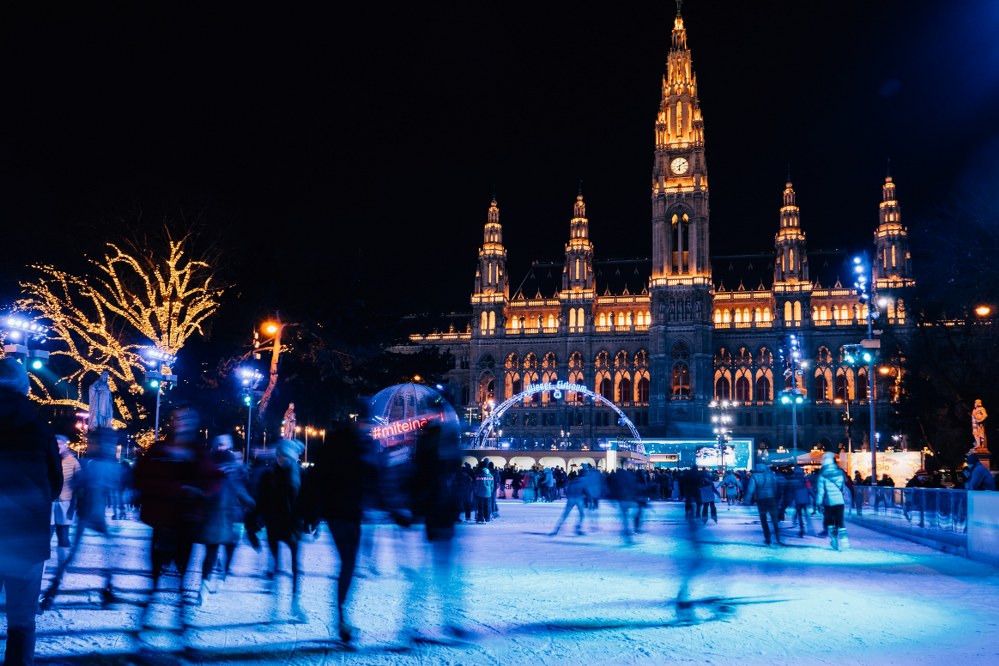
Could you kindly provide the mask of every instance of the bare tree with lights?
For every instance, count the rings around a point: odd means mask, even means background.
[[[175,238],[169,228],[165,228],[165,242],[159,245],[136,241],[106,244],[101,259],[87,258],[92,272],[86,275],[75,275],[51,265],[32,265],[39,275],[35,280],[20,283],[24,296],[17,303],[17,309],[35,312],[50,323],[50,341],[58,345],[51,353],[52,357],[68,358],[76,368],[60,379],[70,386],[64,393],[36,383],[37,397],[45,404],[87,409],[85,381],[106,371],[118,413],[125,423],[133,423],[146,413],[135,397],[144,392],[139,372],[145,367],[140,352],[151,346],[175,356],[193,334],[204,334],[203,325],[218,310],[225,287],[216,286],[215,271],[207,256],[195,257],[190,256],[191,232]]]

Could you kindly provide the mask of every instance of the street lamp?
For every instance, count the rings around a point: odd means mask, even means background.
[[[169,388],[177,383],[177,375],[171,373],[171,367],[177,360],[176,356],[160,349],[155,347],[144,348],[140,353],[146,365],[150,369],[145,374],[146,381],[150,387],[156,390],[156,399],[154,425],[154,442],[158,441],[161,399],[163,390]]]
[[[845,398],[834,398],[834,404],[845,404],[845,413],[842,419],[845,425],[848,449],[847,468],[852,471],[852,425],[853,419],[850,410],[850,402],[848,388],[844,387]]]
[[[726,411],[735,404],[727,400],[713,401],[709,402],[709,408],[717,410],[717,413],[712,415],[711,419],[713,426],[713,433],[715,434],[721,454],[720,470],[723,474],[726,469],[725,455],[731,433],[731,424],[732,418]]]
[[[781,392],[779,398],[782,405],[791,405],[792,417],[792,449],[795,465],[797,462],[797,408],[804,403],[804,392],[798,388],[799,380],[803,373],[803,369],[807,367],[807,362],[801,360],[798,338],[793,333],[789,337],[789,346],[786,353],[784,377],[786,381],[790,383],[790,388]],[[780,353],[785,354],[783,348]]]
[[[37,371],[43,368],[49,357],[49,352],[39,349],[31,349],[29,343],[33,340],[43,340],[48,332],[48,328],[30,319],[12,314],[3,318],[4,340],[11,342],[3,346],[4,354],[17,359],[24,363],[28,369]]]
[[[870,432],[869,439],[871,447],[871,483],[874,484],[877,477],[876,459],[877,451],[877,437],[875,423],[875,387],[874,366],[875,356],[873,349],[878,348],[878,342],[873,339],[873,322],[879,315],[873,296],[874,285],[869,274],[869,268],[865,257],[854,257],[854,270],[856,274],[855,288],[859,297],[859,302],[867,306],[866,310],[867,338],[862,344],[864,348],[863,359],[868,365],[868,379],[869,383],[868,400],[870,415]]]
[[[246,432],[246,445],[245,460],[248,465],[251,445],[251,429],[253,410],[253,399],[255,396],[256,388],[263,379],[263,374],[258,370],[251,366],[243,366],[238,369],[237,373],[241,386],[241,393],[244,404],[248,407],[248,416]]]

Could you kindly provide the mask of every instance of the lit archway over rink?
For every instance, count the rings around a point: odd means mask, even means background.
[[[610,401],[580,384],[558,381],[527,385],[526,389],[509,398],[496,407],[477,429],[472,441],[473,448],[481,448],[485,440],[489,438],[494,430],[501,427],[503,414],[512,406],[532,395],[544,392],[551,392],[553,400],[561,400],[566,392],[581,394],[614,410],[618,416],[618,423],[630,431],[631,438],[617,438],[617,442],[626,442],[631,444],[635,451],[644,454],[644,448],[641,437],[633,423],[619,408]]]

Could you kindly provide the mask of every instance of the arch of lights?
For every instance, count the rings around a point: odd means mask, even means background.
[[[584,395],[609,407],[615,411],[619,417],[619,423],[628,428],[632,436],[630,441],[638,452],[644,453],[641,437],[633,423],[615,404],[583,385],[564,381],[531,384],[523,391],[509,398],[493,409],[489,416],[482,423],[475,433],[472,441],[474,446],[480,447],[483,443],[501,423],[503,414],[512,406],[529,396],[542,392],[551,392],[553,399],[560,400],[565,392],[573,392]]]

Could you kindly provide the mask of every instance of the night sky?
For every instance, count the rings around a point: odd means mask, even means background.
[[[117,218],[201,217],[227,238],[227,275],[243,300],[264,308],[300,308],[353,293],[404,312],[466,311],[489,200],[498,199],[514,285],[530,261],[560,259],[581,180],[597,258],[649,257],[652,133],[676,5],[662,1],[615,3],[439,3],[323,5],[178,3],[25,3],[4,9],[0,47],[4,100],[0,108],[0,216],[5,234],[0,256],[0,298],[12,298],[27,263],[77,256],[88,231]],[[994,188],[999,166],[999,5],[989,0],[841,2],[687,0],[683,8],[705,122],[711,195],[712,253],[772,251],[784,180],[791,171],[810,249],[869,247],[889,158],[905,221],[914,235],[966,189]]]

